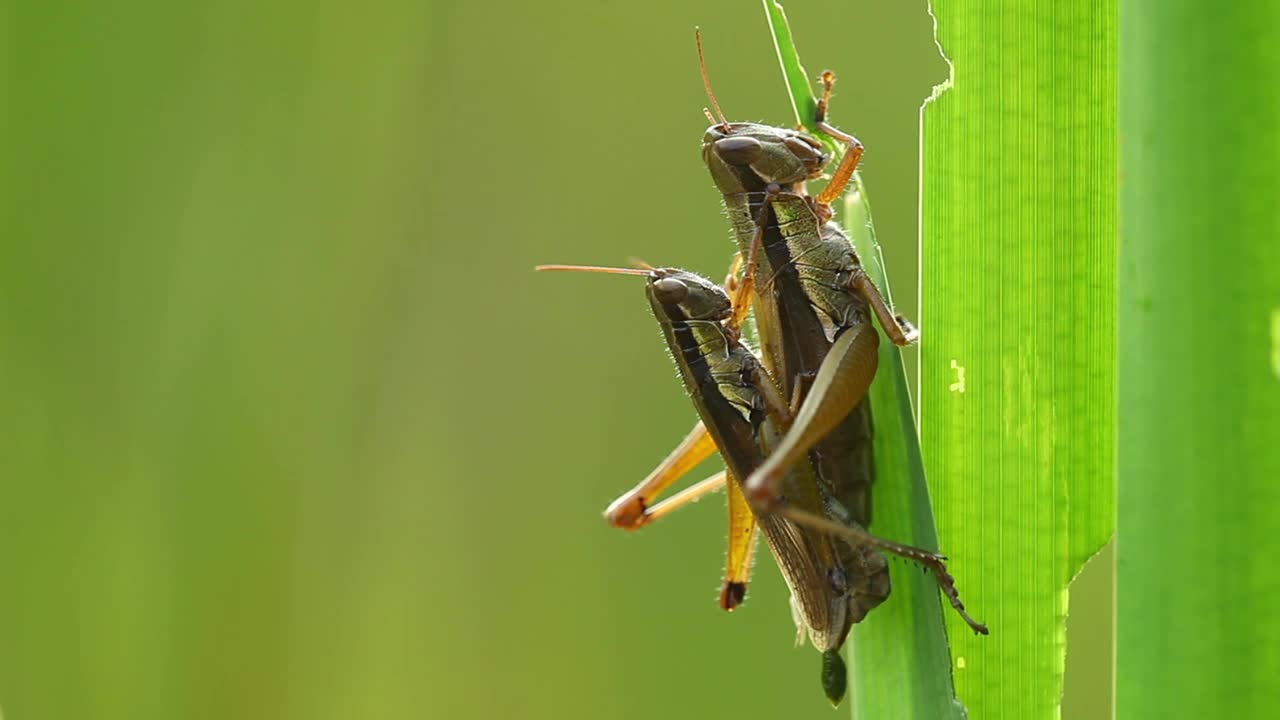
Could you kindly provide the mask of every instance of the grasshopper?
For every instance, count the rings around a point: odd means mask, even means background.
[[[720,192],[738,242],[740,255],[748,258],[742,282],[751,288],[765,364],[794,400],[803,399],[790,430],[762,465],[744,480],[744,489],[754,506],[768,506],[785,496],[779,492],[786,469],[809,458],[824,499],[825,522],[870,525],[870,485],[874,475],[871,453],[871,411],[866,395],[877,368],[879,336],[870,320],[873,314],[891,341],[902,347],[917,340],[919,333],[903,316],[895,314],[867,274],[846,234],[833,219],[832,203],[843,193],[863,154],[861,142],[826,122],[835,76],[830,70],[822,74],[824,91],[817,108],[817,128],[848,147],[826,187],[815,197],[808,195],[806,182],[819,177],[830,160],[819,140],[798,131],[752,123],[728,123],[711,88],[699,33],[696,37],[700,68],[707,95],[716,113],[703,139],[703,158]],[[987,634],[987,628],[969,616],[941,566],[932,566],[953,607],[977,633]]]
[[[956,595],[939,554],[877,538],[844,517],[830,518],[828,508],[843,498],[830,496],[819,486],[810,463],[799,462],[783,470],[779,488],[786,500],[755,509],[741,492],[740,482],[768,462],[794,417],[764,366],[740,340],[739,324],[743,314],[734,309],[747,299],[747,288],[737,286],[733,302],[721,287],[695,274],[672,268],[635,270],[573,266],[541,266],[546,270],[585,270],[646,276],[646,295],[701,420],[700,425],[724,458],[726,470],[659,504],[630,515],[631,528],[641,526],[724,485],[728,487],[730,511],[729,561],[720,603],[729,610],[743,599],[753,537],[759,527],[789,586],[798,627],[823,654],[822,685],[829,700],[838,704],[846,689],[846,669],[839,652],[852,626],[888,597],[890,587],[887,563],[881,549],[933,567],[949,596]],[[636,503],[625,498],[653,497],[647,480],[611,508],[633,508]],[[687,468],[688,453],[683,456],[677,464],[664,463],[651,477],[671,477],[673,468]],[[702,432],[690,433],[692,447],[701,447]]]
[[[839,651],[852,625],[887,598],[891,586],[882,550],[919,562],[932,572],[953,606],[977,633],[988,629],[967,614],[940,555],[870,535],[871,422],[866,395],[877,366],[879,340],[872,314],[894,344],[907,346],[919,336],[909,322],[893,312],[865,272],[845,233],[833,220],[832,206],[854,174],[863,151],[861,143],[825,121],[836,76],[823,73],[824,92],[818,108],[818,129],[846,145],[847,151],[825,188],[814,198],[807,193],[806,182],[819,178],[831,159],[817,139],[799,131],[759,124],[727,122],[712,91],[698,35],[699,63],[709,100],[717,112],[703,138],[703,157],[720,192],[740,249],[726,285],[734,297],[697,275],[674,269],[591,269],[649,276],[648,297],[702,421],[647,478],[608,507],[606,517],[615,526],[634,530],[722,486],[727,487],[730,512],[728,561],[720,595],[720,606],[731,611],[744,600],[756,532],[762,532],[789,585],[797,626],[823,654],[823,686],[828,698],[837,703],[845,692],[846,672]],[[718,448],[727,470],[655,505],[654,501],[664,490]],[[762,346],[763,363],[739,342],[739,328],[751,306]],[[545,266],[549,269],[589,269],[566,266]]]

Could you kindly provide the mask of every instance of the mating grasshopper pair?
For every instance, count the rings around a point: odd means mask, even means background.
[[[698,40],[699,62],[715,114],[703,138],[702,155],[721,194],[740,249],[724,288],[695,274],[672,268],[631,269],[543,266],[539,269],[580,269],[646,276],[646,294],[701,420],[683,441],[642,483],[610,505],[605,516],[616,526],[634,530],[724,485],[729,499],[729,553],[719,604],[730,611],[744,600],[756,535],[762,532],[788,583],[798,629],[823,653],[822,683],[827,697],[836,704],[845,694],[846,670],[839,652],[852,626],[889,596],[890,582],[884,551],[918,562],[933,572],[952,605],[976,632],[988,629],[967,615],[940,554],[870,535],[871,419],[866,394],[877,368],[879,335],[871,323],[873,315],[893,343],[904,346],[916,340],[917,331],[891,308],[866,274],[845,232],[833,220],[832,202],[841,196],[863,153],[860,141],[825,122],[835,75],[824,72],[817,128],[848,147],[839,165],[820,194],[810,197],[805,183],[818,178],[831,159],[817,139],[792,129],[726,121],[712,92]],[[655,505],[660,493],[717,449],[727,469]],[[740,342],[740,326],[752,311],[761,343],[761,359]]]

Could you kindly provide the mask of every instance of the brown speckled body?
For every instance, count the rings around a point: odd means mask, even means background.
[[[723,196],[725,208],[743,257],[749,255],[764,201],[770,201],[755,276],[754,312],[765,364],[787,397],[816,375],[836,336],[871,320],[866,300],[847,289],[848,280],[861,265],[844,231],[833,222],[820,218],[805,188],[805,181],[818,174],[827,161],[818,144],[797,131],[735,122],[728,130],[714,125],[704,136],[703,156]],[[874,472],[870,402],[863,399],[840,424],[809,452],[810,462],[797,469],[784,487],[786,501],[843,523],[866,527],[870,521],[870,493]],[[820,650],[839,648],[852,625],[887,597],[890,589],[886,562],[879,550],[831,538],[831,597],[820,600],[788,580],[810,638]],[[753,163],[727,164],[712,148],[712,144],[728,135],[754,138],[763,148]],[[823,606],[845,604],[846,612],[823,612]]]

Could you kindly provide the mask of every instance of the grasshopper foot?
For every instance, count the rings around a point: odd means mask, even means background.
[[[727,581],[722,586],[719,601],[720,607],[725,610],[731,612],[744,602],[747,588],[746,584],[741,582]]]
[[[928,570],[932,570],[939,586],[955,610],[976,634],[988,635],[989,631],[986,625],[974,619],[968,614],[955,586],[954,579],[947,571],[941,555],[934,554],[937,559],[933,563],[929,563]]]
[[[630,530],[636,530],[648,523],[647,506],[642,497],[636,496],[623,496],[612,503],[606,510],[604,514],[605,518],[612,527]]]
[[[920,331],[904,315],[898,314],[894,318],[898,326],[902,333],[905,344],[911,344],[920,340]]]

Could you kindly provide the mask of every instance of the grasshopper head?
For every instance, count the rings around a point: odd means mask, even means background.
[[[669,314],[675,310],[686,320],[720,321],[731,315],[731,301],[725,292],[718,284],[695,274],[675,268],[660,268],[650,272],[647,291],[654,304],[662,306]]]
[[[703,157],[720,191],[725,194],[759,190],[771,183],[787,187],[818,177],[830,158],[816,139],[795,130],[752,123],[713,124],[704,134],[702,147]]]

